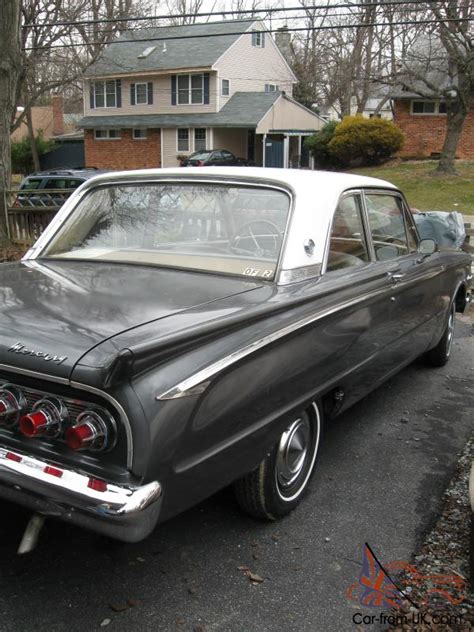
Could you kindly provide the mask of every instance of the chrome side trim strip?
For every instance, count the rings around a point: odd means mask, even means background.
[[[55,471],[54,475],[45,471],[49,464],[44,461],[4,448],[0,446],[0,482],[2,478],[2,471],[18,476],[16,483],[22,488],[28,489],[42,496],[47,492],[48,497],[63,503],[68,503],[86,511],[98,514],[105,517],[122,516],[137,514],[159,498],[162,492],[161,486],[156,480],[143,486],[124,486],[108,483],[105,491],[97,491],[89,486],[90,477],[70,469],[51,465]],[[38,485],[44,488],[38,490]]]
[[[74,381],[70,381],[69,383],[71,387],[88,392],[92,393],[108,401],[115,409],[118,413],[125,429],[127,440],[127,465],[128,469],[131,469],[133,460],[133,438],[131,426],[127,414],[119,402],[109,394],[99,389]]]
[[[63,378],[42,373],[9,365],[4,364],[0,364],[0,370],[4,370],[10,372],[16,373],[22,375],[35,378],[66,385],[70,385],[70,381],[66,378]]]
[[[226,357],[212,364],[186,379],[160,395],[156,396],[156,400],[165,400],[181,398],[192,395],[205,390],[210,383],[202,384],[203,388],[197,391],[196,388],[224,369],[262,348],[302,328],[337,312],[351,307],[356,305],[363,301],[376,297],[387,292],[389,288],[385,287],[373,291],[322,311],[315,315],[307,316],[268,335],[238,350]]]
[[[175,399],[190,396],[204,392],[210,384],[210,380],[214,375],[258,350],[304,327],[333,314],[385,293],[389,295],[400,290],[404,287],[433,277],[440,274],[442,270],[428,272],[404,283],[400,283],[395,286],[391,284],[364,294],[360,296],[322,311],[315,315],[305,317],[236,351],[223,359],[215,362],[161,394],[156,396],[156,401]]]
[[[321,264],[315,264],[298,268],[290,269],[281,269],[277,281],[277,285],[287,285],[293,283],[299,282],[313,278],[318,278],[321,273]]]

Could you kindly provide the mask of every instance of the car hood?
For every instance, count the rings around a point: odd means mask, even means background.
[[[74,367],[85,354],[105,341],[110,349],[119,352],[121,347],[114,344],[114,337],[142,325],[243,293],[247,293],[260,288],[262,284],[253,280],[136,265],[111,264],[103,262],[61,261],[42,260],[0,265],[0,364],[38,373],[69,379]]]

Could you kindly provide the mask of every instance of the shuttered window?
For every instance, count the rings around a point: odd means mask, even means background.
[[[188,104],[198,105],[209,104],[209,73],[198,73],[194,74],[173,75],[171,78],[171,101],[172,105],[190,105]]]

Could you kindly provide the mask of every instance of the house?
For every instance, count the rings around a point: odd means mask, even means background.
[[[279,167],[308,165],[309,157],[304,150],[303,139],[324,126],[324,120],[294,100],[292,92],[296,78],[274,40],[259,20],[249,19],[182,26],[151,28],[126,32],[107,47],[101,57],[87,69],[84,79],[84,117],[79,125],[84,129],[86,164],[109,169],[164,167],[177,166],[180,157],[201,149],[224,148],[259,165]]]
[[[394,89],[391,96],[395,123],[401,128],[405,135],[405,143],[399,155],[406,158],[423,158],[438,157],[442,149],[446,134],[447,126],[445,101],[439,97],[441,90],[430,95],[430,91],[425,83],[421,84],[418,89],[415,81],[414,90],[408,90],[402,87]],[[456,151],[456,157],[466,159],[474,159],[474,104],[472,102],[470,112],[466,118]],[[442,87],[442,78],[438,79],[430,75],[430,83]]]
[[[56,136],[66,133],[73,132],[76,128],[76,122],[70,116],[63,114],[63,99],[62,95],[53,95],[51,98],[51,104],[42,106],[32,106],[31,111],[32,123],[35,136],[41,131],[44,139],[48,140]],[[11,135],[12,142],[16,142],[28,135],[28,127],[25,119]],[[17,113],[19,117],[24,108],[18,108]]]
[[[387,89],[382,86],[377,86],[372,89],[364,105],[362,116],[369,118],[377,117],[389,120],[393,120],[393,113]],[[319,114],[328,121],[337,121],[341,120],[340,111],[334,103],[329,103],[319,106]],[[356,96],[352,96],[350,103],[350,115],[357,115],[358,106]]]

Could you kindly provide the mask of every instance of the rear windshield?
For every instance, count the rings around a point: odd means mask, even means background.
[[[212,152],[197,152],[199,153],[192,154],[189,158],[189,160],[206,160],[210,157],[211,153]]]
[[[213,183],[209,184],[181,182],[106,186],[94,189],[79,202],[73,213],[53,239],[43,256],[64,259],[80,259],[136,263],[273,279],[278,264],[290,208],[290,196],[283,191],[268,187],[253,187]]]

